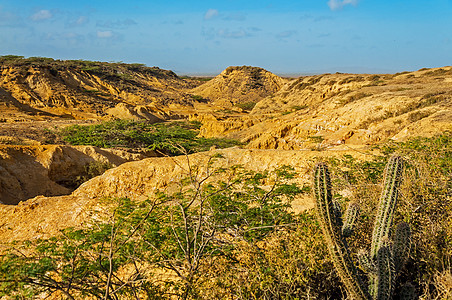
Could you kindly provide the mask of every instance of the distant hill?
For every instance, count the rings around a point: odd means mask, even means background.
[[[258,67],[242,66],[231,66],[226,69],[220,74],[211,80],[200,86],[192,90],[192,93],[203,97],[220,104],[226,102],[231,104],[256,103],[264,98],[274,94],[279,91],[286,81],[282,78],[264,69]]]
[[[373,144],[390,139],[402,141],[414,136],[423,136],[428,137],[447,131],[452,131],[452,66],[432,69],[423,69],[413,72],[404,72],[393,74],[327,74],[301,77],[289,81],[275,93],[259,101],[247,116],[211,119],[205,118],[200,132],[205,137],[226,136],[236,138],[248,143],[248,148],[269,149],[324,149],[333,147],[337,149]],[[201,86],[196,89],[201,89],[206,86]]]
[[[185,91],[201,84],[199,81],[181,78],[171,71],[161,69],[157,67],[147,67],[141,64],[112,63],[77,60],[69,60],[65,61],[39,57],[25,58],[18,56],[0,56],[0,102],[3,118],[8,117],[21,119],[39,116],[74,119],[101,118],[106,115],[106,110],[120,104],[152,106],[160,109],[172,104],[191,106],[195,100]]]

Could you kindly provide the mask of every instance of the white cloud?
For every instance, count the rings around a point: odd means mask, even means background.
[[[52,13],[48,10],[40,10],[31,16],[31,19],[34,21],[40,21],[47,20],[53,17]]]
[[[85,16],[80,16],[75,22],[76,25],[82,25],[88,22],[88,18]]]
[[[65,24],[67,28],[70,28],[83,26],[89,23],[90,21],[89,17],[81,15],[82,16],[77,16],[71,17],[67,20],[66,24]]]
[[[98,21],[96,24],[97,27],[109,28],[114,29],[125,29],[133,25],[137,25],[138,23],[135,21],[131,19],[126,19],[124,20],[116,20]]]
[[[293,30],[286,30],[288,31],[284,31],[277,34],[276,37],[280,39],[287,38],[291,37],[297,33],[297,31]]]
[[[218,32],[218,36],[222,38],[232,39],[236,39],[248,37],[250,36],[244,29],[240,29],[235,31],[230,31],[226,29],[220,29]]]
[[[218,16],[219,15],[219,11],[216,9],[210,9],[205,13],[204,18],[204,20],[209,20],[214,18]]]
[[[97,37],[100,38],[109,38],[113,37],[113,32],[111,31],[97,31]]]
[[[329,0],[328,2],[328,6],[329,6],[331,10],[339,10],[343,8],[343,7],[347,5],[351,5],[355,6],[357,5],[359,0]]]

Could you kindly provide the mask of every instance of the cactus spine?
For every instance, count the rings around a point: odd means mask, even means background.
[[[381,196],[374,227],[370,252],[362,250],[357,254],[362,268],[368,274],[368,287],[364,284],[350,255],[346,238],[350,237],[353,233],[354,225],[358,217],[359,209],[357,204],[350,205],[346,212],[345,218],[343,222],[340,207],[332,199],[330,176],[327,165],[321,162],[315,166],[314,177],[314,192],[316,199],[316,206],[320,222],[334,265],[346,288],[349,298],[357,300],[366,299],[373,299],[377,300],[392,299],[394,284],[397,274],[403,266],[409,253],[410,231],[408,224],[402,223],[398,225],[393,239],[391,241],[391,230],[395,208],[397,200],[403,166],[403,159],[399,156],[392,156],[386,166],[384,188]]]

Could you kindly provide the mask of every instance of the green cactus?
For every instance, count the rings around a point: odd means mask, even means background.
[[[372,281],[375,285],[371,290],[375,291],[374,298],[380,300],[388,300],[392,299],[392,293],[394,285],[395,279],[394,265],[390,242],[388,239],[384,239],[381,243],[381,247],[378,249],[376,260],[377,270],[377,275]]]
[[[402,222],[397,225],[393,240],[394,241],[393,245],[394,263],[397,274],[405,264],[409,255],[411,242],[411,233],[409,225],[404,222]]]
[[[352,236],[359,214],[359,210],[360,210],[359,206],[357,203],[353,203],[348,206],[348,207],[345,214],[345,218],[344,223],[342,227],[342,233],[345,238]]]
[[[384,187],[381,196],[372,236],[371,253],[372,260],[375,260],[379,249],[382,245],[382,241],[387,238],[390,238],[390,232],[392,225],[395,207],[398,197],[398,189],[401,182],[401,175],[403,167],[403,159],[399,156],[392,156],[389,161],[386,167],[385,174]]]
[[[320,216],[320,223],[326,238],[328,247],[333,259],[333,263],[342,280],[345,285],[351,299],[365,299],[369,298],[366,286],[362,281],[358,274],[357,270],[350,256],[347,243],[345,239],[342,235],[342,222],[339,209],[334,203],[332,199],[330,176],[326,164],[321,163],[316,165],[315,171],[314,192],[317,199],[317,209]]]
[[[327,165],[323,163],[316,164],[314,175],[314,194],[316,198],[316,205],[320,223],[324,234],[333,263],[347,290],[349,298],[357,300],[366,299],[391,299],[394,291],[394,284],[398,273],[403,266],[409,254],[410,232],[408,224],[402,223],[398,225],[393,239],[391,239],[391,231],[403,166],[403,159],[399,156],[392,156],[387,164],[385,172],[384,188],[380,200],[374,227],[370,252],[362,250],[357,254],[361,268],[369,278],[365,281],[360,277],[357,268],[351,258],[346,238],[350,237],[353,233],[355,224],[359,213],[359,206],[355,203],[349,206],[346,212],[344,222],[342,218],[342,213],[338,204],[333,201],[332,197],[330,177]],[[410,291],[403,293],[409,295]]]

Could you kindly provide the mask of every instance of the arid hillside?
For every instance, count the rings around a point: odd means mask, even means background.
[[[0,205],[0,236],[3,241],[18,239],[22,240],[37,237],[42,237],[57,233],[59,229],[80,224],[87,221],[89,217],[89,211],[106,197],[128,197],[134,200],[142,200],[146,199],[158,190],[169,192],[178,191],[177,181],[189,175],[199,166],[198,175],[201,179],[208,170],[207,166],[209,159],[216,155],[221,155],[210,168],[226,168],[236,165],[242,165],[245,169],[260,172],[273,170],[283,165],[292,165],[300,175],[295,181],[301,185],[309,183],[313,162],[328,157],[340,157],[347,154],[362,160],[372,157],[352,151],[337,151],[333,153],[308,151],[249,150],[245,149],[232,148],[193,154],[189,157],[180,156],[176,157],[154,157],[126,163],[107,171],[102,175],[84,183],[70,195],[54,197],[37,196],[16,206]],[[115,165],[128,161],[137,160],[138,157],[120,157],[124,153],[104,152],[94,148],[43,147],[25,150],[15,148],[16,152],[32,152],[37,157],[40,167],[32,166],[30,158],[20,162],[16,162],[22,172],[21,179],[25,177],[25,169],[42,172],[43,180],[40,188],[44,194],[51,195],[49,191],[53,186],[54,190],[53,195],[64,195],[64,188],[53,181],[63,174],[69,179],[82,167],[84,162],[91,161],[95,158],[108,161]],[[311,198],[301,194],[293,204],[293,208],[297,211],[313,208],[314,204]],[[62,158],[64,153],[73,158]],[[60,223],[61,216],[68,222]],[[46,168],[49,175],[44,179]],[[58,212],[49,214],[49,210],[54,210]],[[29,183],[27,188],[34,188]],[[23,224],[30,224],[25,229]],[[79,158],[78,164],[75,158]]]
[[[129,160],[138,160],[149,155],[149,148],[155,149],[175,142],[174,137],[179,136],[184,141],[194,141],[194,135],[199,134],[196,149],[222,148],[241,143],[241,148],[284,150],[334,150],[363,149],[388,140],[403,141],[416,136],[430,137],[452,130],[452,67],[447,67],[394,74],[328,74],[287,79],[256,67],[230,67],[211,80],[179,77],[174,72],[136,64],[108,63],[81,61],[61,61],[44,58],[24,58],[13,56],[0,57],[0,146],[0,172],[0,199],[2,203],[14,204],[38,195],[52,196],[71,193],[76,186],[72,183],[79,177],[87,175],[85,169],[93,161],[109,162],[112,167],[121,164],[112,156],[114,151],[121,153],[121,163]],[[128,131],[125,124],[109,125],[114,132],[108,133],[109,127],[92,127],[96,123],[115,119],[125,119],[140,122],[163,124],[159,127],[140,126],[137,122]],[[91,140],[84,140],[88,131],[82,133],[73,128],[73,137],[63,136],[62,129],[75,125],[91,125]],[[193,122],[188,131],[177,126],[165,129],[165,124],[172,119],[184,119]],[[97,148],[119,139],[124,141],[111,144],[123,146],[107,150]],[[168,140],[152,141],[156,132],[163,132]],[[237,142],[220,143],[225,137]],[[76,149],[70,145],[83,145]],[[138,150],[130,145],[140,145]]]
[[[287,80],[284,79],[261,68],[256,67],[242,66],[240,67],[236,66],[234,67],[229,67],[216,77],[204,84],[192,90],[193,94],[201,96],[212,101],[218,105],[228,107],[236,105],[246,110],[251,108],[259,101],[278,92]]]
[[[128,110],[133,110],[155,115],[164,118],[170,118],[166,113],[173,114],[168,106],[192,107],[194,100],[186,91],[200,83],[194,80],[182,79],[172,72],[154,67],[148,67],[138,64],[107,63],[84,61],[60,61],[47,58],[30,58],[26,59],[12,56],[2,56],[0,60],[0,104],[2,108],[2,120],[7,120],[78,119],[103,119],[116,116],[120,117]],[[112,109],[119,105],[116,111]]]
[[[135,64],[90,62],[4,56],[0,59],[0,239],[0,259],[1,299],[9,300],[11,295],[22,297],[29,288],[37,298],[62,299],[64,294],[76,299],[86,299],[86,276],[93,275],[97,298],[103,298],[112,278],[118,292],[130,283],[134,298],[138,298],[135,283],[158,281],[149,295],[169,284],[165,292],[175,293],[193,269],[199,278],[199,293],[188,299],[222,299],[238,289],[222,283],[237,275],[238,286],[256,281],[259,287],[270,269],[272,281],[267,286],[281,288],[280,282],[298,283],[299,288],[288,288],[288,299],[300,291],[318,299],[339,299],[344,289],[335,275],[313,212],[312,169],[320,160],[331,166],[335,213],[350,202],[359,202],[362,208],[357,241],[350,243],[353,251],[368,243],[387,161],[394,152],[406,163],[395,220],[406,220],[413,230],[413,253],[403,277],[411,278],[419,295],[440,295],[444,289],[438,277],[451,275],[443,266],[450,261],[452,225],[441,220],[451,220],[451,196],[452,66],[391,74],[327,74],[284,79],[258,67],[230,67],[214,78],[181,78],[171,71]],[[191,244],[203,251],[205,246],[198,238],[213,245],[207,252],[198,254],[203,263],[191,270]],[[117,246],[128,250],[126,257],[112,249]],[[156,260],[149,266],[148,254],[153,252]],[[149,235],[140,248],[135,243]],[[140,262],[135,259],[139,253],[147,258]],[[99,247],[99,256],[93,255],[93,247]],[[42,279],[51,281],[43,289]],[[73,280],[81,280],[74,290]],[[443,299],[435,296],[421,299]],[[253,295],[257,287],[249,287]]]
[[[249,115],[224,117],[219,115],[200,116],[199,120],[204,124],[200,131],[203,136],[226,136],[238,138],[247,143],[249,148],[270,149],[302,149],[340,147],[344,145],[362,146],[390,139],[401,141],[413,136],[431,136],[451,129],[452,115],[451,107],[452,95],[452,67],[425,69],[414,72],[380,75],[330,74],[302,77],[289,81],[276,93],[259,101]]]

